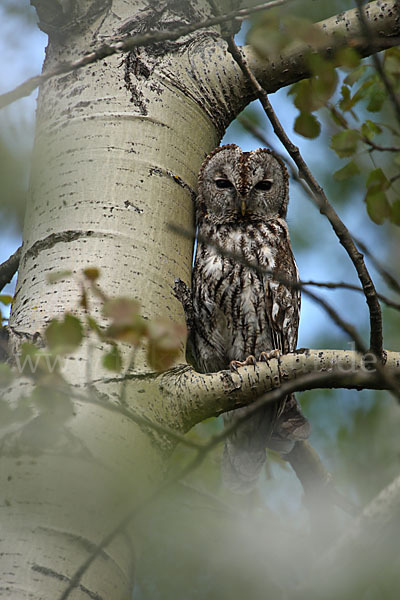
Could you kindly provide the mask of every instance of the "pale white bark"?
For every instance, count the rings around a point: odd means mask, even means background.
[[[78,310],[80,291],[78,279],[67,278],[49,287],[47,273],[71,268],[78,278],[83,267],[94,266],[101,268],[101,284],[108,294],[138,297],[148,318],[163,316],[183,323],[183,310],[171,291],[176,276],[189,283],[192,243],[168,229],[169,222],[189,230],[193,223],[192,200],[198,169],[205,154],[217,145],[227,124],[251,98],[245,82],[218,35],[218,27],[192,35],[192,42],[180,52],[169,52],[154,61],[144,52],[136,54],[130,68],[116,55],[73,73],[50,80],[40,90],[30,197],[26,214],[22,258],[11,324],[19,334],[40,332],[52,317]],[[96,392],[102,393],[103,404],[74,399],[74,414],[63,421],[40,410],[26,416],[16,413],[3,432],[0,489],[5,491],[1,511],[2,533],[0,547],[3,556],[0,595],[9,598],[56,598],[80,564],[126,512],[140,500],[161,479],[167,451],[177,442],[164,435],[139,426],[122,411],[107,410],[106,404],[119,406],[122,378],[106,376],[100,360],[102,348],[95,342],[91,351],[86,347],[66,359],[63,373],[78,390],[90,379]],[[247,402],[279,384],[278,363],[242,369],[238,374],[223,373],[199,375],[186,366],[158,376],[150,371],[144,352],[139,352],[127,385],[126,402],[130,410],[183,433],[199,420]],[[51,42],[47,52],[46,69],[65,59],[73,60],[116,32],[120,24],[149,5],[143,0],[128,2],[113,0],[112,10],[95,13],[96,3],[85,0],[75,3],[75,30]],[[86,573],[73,598],[86,598],[89,593],[114,600],[129,596],[134,562],[131,537],[119,536]],[[294,380],[301,373],[332,369],[332,379],[327,385],[377,387],[376,376],[363,373],[359,357],[355,361],[355,379],[333,373],[333,366],[347,365],[352,353],[319,352],[281,358],[280,375],[286,380]],[[271,90],[290,81],[278,75],[279,66],[258,62],[246,49],[252,65],[270,81]],[[23,381],[3,398],[13,407],[19,407],[18,394],[30,392],[30,385]],[[191,18],[202,18],[211,11],[207,0],[191,1]],[[399,360],[393,353],[386,368],[397,374]],[[93,303],[92,312],[101,320],[100,305]],[[184,362],[184,347],[177,362]]]

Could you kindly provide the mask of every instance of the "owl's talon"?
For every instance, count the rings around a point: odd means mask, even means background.
[[[256,358],[252,355],[251,355],[247,357],[245,361],[241,361],[233,360],[229,363],[229,367],[231,371],[236,372],[239,367],[251,365],[255,368],[257,363]]]
[[[267,362],[272,359],[275,358],[279,360],[281,356],[281,351],[278,349],[274,349],[270,351],[265,351],[261,352],[259,357],[259,361]]]

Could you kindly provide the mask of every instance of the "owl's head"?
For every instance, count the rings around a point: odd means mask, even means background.
[[[253,222],[286,216],[288,200],[288,174],[282,160],[270,151],[264,148],[260,148],[251,152],[243,152],[237,145],[231,144],[216,148],[204,161],[199,174],[198,189],[198,196],[196,202],[196,213],[197,221],[206,218],[210,223],[217,224],[233,223],[239,221],[246,221]]]

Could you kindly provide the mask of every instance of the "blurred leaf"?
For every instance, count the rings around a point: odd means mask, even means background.
[[[108,300],[104,303],[103,311],[104,315],[111,319],[112,323],[108,326],[105,332],[105,336],[114,339],[124,341],[132,345],[137,346],[141,340],[147,333],[148,324],[139,314],[140,304],[135,300],[128,298],[121,297]]]
[[[361,58],[359,54],[355,49],[348,47],[340,49],[336,52],[335,57],[336,61],[342,68],[355,69],[359,67]]]
[[[381,127],[380,127],[374,122],[370,120],[366,120],[364,124],[363,122],[361,129],[361,132],[363,136],[370,140],[377,134],[381,133],[382,131]]]
[[[307,61],[314,76],[312,82],[314,90],[322,104],[326,103],[328,99],[332,96],[336,89],[338,81],[337,73],[332,62],[323,58],[320,54],[312,54],[308,57]]]
[[[269,61],[278,56],[284,47],[289,43],[290,39],[281,29],[278,14],[272,10],[263,14],[250,29],[246,38],[247,43],[251,45],[260,56]]]
[[[130,325],[139,313],[140,309],[140,304],[138,301],[124,297],[108,299],[104,304],[103,309],[103,314],[112,320],[115,325]]]
[[[397,88],[400,83],[400,47],[394,47],[386,50],[384,54],[384,65],[385,71],[391,78],[393,84]]]
[[[302,135],[307,138],[315,138],[319,136],[321,130],[321,126],[317,118],[313,114],[305,112],[301,112],[296,119],[294,126],[294,130],[298,133]]]
[[[122,359],[121,355],[117,346],[116,345],[112,347],[111,351],[104,355],[102,360],[103,366],[109,370],[116,372],[120,372],[122,368]]]
[[[347,85],[351,87],[362,77],[368,67],[365,65],[360,65],[360,66],[350,73],[345,77],[344,82]]]
[[[400,200],[396,200],[392,203],[391,208],[391,213],[390,218],[391,222],[392,222],[397,225],[400,225]]]
[[[372,192],[372,193],[385,190],[390,187],[390,183],[386,176],[381,168],[378,168],[371,171],[368,177],[367,182],[367,186],[368,190]]]
[[[65,354],[75,351],[81,343],[83,338],[83,328],[80,319],[68,313],[67,312],[62,320],[52,320],[45,331],[45,335],[48,347],[56,353]]]
[[[355,176],[356,175],[360,173],[360,170],[357,164],[352,160],[340,169],[333,174],[334,178],[338,181],[343,181]]]
[[[159,318],[149,322],[148,331],[148,340],[147,355],[150,366],[157,371],[163,371],[169,368],[175,361],[180,352],[181,346],[187,334],[186,328],[169,320]]]
[[[386,192],[380,191],[376,192],[368,191],[365,199],[367,206],[367,210],[371,220],[377,224],[383,224],[384,220],[391,215],[391,209],[385,193]]]
[[[340,158],[345,157],[352,156],[356,152],[359,139],[359,131],[351,129],[348,129],[333,135],[331,141],[330,147],[337,153]]]
[[[326,37],[323,31],[318,27],[309,19],[303,17],[292,15],[287,15],[284,20],[284,27],[290,40],[300,40],[304,42],[313,49],[317,49],[326,42]]]
[[[342,97],[340,101],[339,102],[339,106],[341,110],[345,112],[351,110],[352,107],[353,109],[354,104],[352,100],[351,95],[350,88],[345,85],[341,85],[341,93]]]
[[[368,99],[367,110],[371,112],[379,112],[386,98],[386,91],[381,81],[380,80],[376,80],[369,86],[367,95]]]
[[[1,303],[7,306],[11,304],[13,300],[13,296],[8,295],[0,294],[0,303]]]
[[[95,281],[99,278],[100,274],[100,270],[98,268],[94,267],[90,267],[83,270],[83,273],[86,279],[90,281]]]

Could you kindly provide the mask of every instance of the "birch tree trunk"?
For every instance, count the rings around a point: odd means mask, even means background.
[[[131,53],[112,56],[83,68],[47,81],[40,89],[31,179],[18,284],[10,322],[14,348],[67,311],[81,314],[79,276],[83,268],[94,266],[101,270],[101,286],[109,295],[137,297],[148,320],[164,316],[178,323],[184,323],[183,309],[171,291],[176,277],[190,283],[192,242],[170,230],[169,223],[188,230],[193,224],[192,202],[199,167],[205,155],[217,146],[227,125],[253,99],[245,79],[227,51],[218,26],[204,28],[179,39],[134,49]],[[121,377],[111,377],[101,365],[102,345],[92,339],[64,361],[63,373],[78,395],[88,382],[102,403],[74,397],[74,413],[59,420],[56,407],[31,413],[12,412],[1,444],[2,533],[0,543],[2,557],[0,598],[58,598],[79,566],[89,557],[95,547],[162,479],[166,458],[177,441],[138,424],[120,408]],[[65,60],[74,60],[111,37],[154,29],[161,30],[202,20],[213,13],[207,0],[149,5],[143,0],[83,0],[50,4],[35,0],[41,26],[49,35],[44,71]],[[151,371],[144,348],[137,353],[126,389],[125,405],[138,414],[183,433],[201,419],[245,402],[275,384],[265,369],[257,386],[249,373],[247,392],[235,376],[198,377],[185,366],[160,375]],[[126,599],[131,593],[134,569],[134,535],[127,530],[102,551],[69,597]],[[299,46],[276,63],[264,63],[246,48],[247,58],[269,92],[307,75],[303,49]],[[397,31],[397,14],[390,2],[371,8],[385,17],[379,23],[389,37]],[[29,396],[31,383],[25,379],[4,394],[11,408],[17,407],[21,393]],[[356,28],[354,13],[326,24],[327,44],[331,46],[330,30]],[[76,277],[66,277],[50,287],[47,275],[64,270],[72,270]],[[101,320],[100,305],[95,303],[90,309]],[[185,364],[184,346],[176,362]],[[355,379],[337,385],[360,386]],[[236,7],[234,0],[225,3],[228,11]],[[389,368],[398,369],[395,355]],[[340,35],[335,43],[344,44]]]

